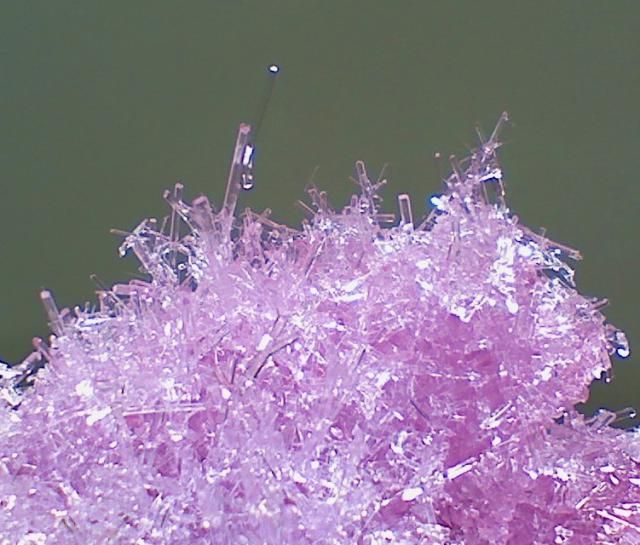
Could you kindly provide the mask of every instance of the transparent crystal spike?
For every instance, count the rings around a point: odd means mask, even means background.
[[[240,179],[241,185],[244,190],[251,190],[254,186],[254,176],[253,172],[255,152],[255,146],[249,142],[244,147],[241,159],[241,169]]]
[[[413,221],[411,203],[410,198],[408,194],[401,194],[397,196],[400,215],[400,226],[409,226],[412,230],[413,226]]]
[[[62,319],[52,294],[47,290],[42,290],[40,293],[40,297],[49,321],[50,328],[55,335],[60,336],[64,333],[64,328]]]
[[[171,213],[169,231],[169,237],[171,241],[175,241],[179,238],[178,217],[179,213],[174,206],[172,206]],[[167,193],[169,193],[171,199],[170,204],[174,202],[178,203],[182,202],[182,199],[184,187],[181,182],[177,182],[174,187],[173,193],[165,192],[165,198],[167,197]]]
[[[245,180],[250,173],[252,177],[253,159],[252,153],[247,155],[247,146],[251,146],[250,140],[251,134],[251,126],[247,124],[241,123],[238,129],[235,147],[229,173],[222,211],[224,231],[225,236],[230,237],[235,210],[240,190],[243,186],[243,175]]]
[[[374,214],[376,213],[375,193],[375,189],[368,176],[364,162],[358,159],[355,164],[357,180],[362,192],[362,196],[360,202],[361,212],[365,213]]]
[[[215,219],[212,207],[209,200],[206,196],[202,195],[192,201],[192,212],[191,216],[200,232],[209,232],[214,230],[214,225]]]

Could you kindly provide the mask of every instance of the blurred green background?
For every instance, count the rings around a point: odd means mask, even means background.
[[[425,197],[441,186],[433,153],[464,155],[475,142],[475,126],[490,132],[501,111],[508,110],[512,120],[501,154],[512,208],[530,228],[546,227],[549,237],[580,249],[585,257],[576,274],[581,292],[611,299],[606,316],[629,334],[633,356],[615,363],[613,384],[595,383],[588,408],[640,406],[640,371],[632,348],[640,345],[637,235],[640,223],[640,106],[640,1],[588,1],[484,2],[256,0],[99,2],[61,0],[0,3],[0,160],[2,193],[0,199],[0,359],[16,362],[30,350],[30,337],[48,332],[37,293],[45,285],[53,291],[61,307],[94,300],[92,272],[108,283],[136,275],[134,260],[116,258],[117,237],[109,234],[110,227],[131,229],[142,217],[166,215],[161,191],[182,178],[191,197],[205,192],[220,204],[238,122],[255,120],[267,86],[266,65],[276,61],[282,68],[260,135],[256,190],[244,195],[240,206],[271,207],[277,220],[296,223],[301,219],[293,201],[301,197],[316,165],[315,183],[328,190],[333,203],[340,206],[355,187],[348,181],[355,159],[364,159],[374,175],[388,162],[386,206],[395,211],[395,193],[408,192],[421,213]]]

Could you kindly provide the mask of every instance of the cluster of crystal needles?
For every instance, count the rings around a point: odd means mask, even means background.
[[[186,203],[180,183],[165,195],[172,211],[163,225],[147,219],[126,235],[120,251],[136,254],[147,278],[99,290],[99,309],[58,310],[49,291],[41,294],[54,335],[49,344],[37,339],[26,362],[1,371],[0,545],[355,545],[547,545],[640,544],[640,438],[609,426],[615,413],[584,419],[572,407],[587,398],[590,381],[610,369],[610,354],[629,355],[624,335],[604,321],[599,302],[576,292],[570,262],[579,255],[521,226],[505,205],[502,173],[496,161],[497,135],[484,142],[465,162],[452,161],[452,171],[427,218],[412,208],[407,194],[398,197],[399,218],[390,226],[379,209],[377,188],[360,162],[356,170],[360,191],[341,212],[330,209],[323,191],[311,190],[310,218],[297,230],[248,210],[240,218],[235,211],[238,194],[251,173],[250,128],[241,126],[224,203],[217,212],[205,196]]]

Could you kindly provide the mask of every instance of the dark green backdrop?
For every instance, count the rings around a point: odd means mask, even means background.
[[[334,204],[341,204],[353,188],[348,180],[355,159],[364,159],[374,173],[389,162],[387,206],[396,192],[410,192],[416,209],[439,185],[433,152],[464,154],[475,141],[475,125],[489,131],[502,110],[508,110],[513,120],[502,153],[512,207],[530,227],[546,227],[550,237],[581,249],[585,257],[577,276],[582,292],[610,298],[609,319],[627,331],[632,345],[640,345],[637,235],[640,221],[639,139],[640,133],[640,4],[637,0],[502,2],[213,0],[208,2],[128,1],[95,2],[60,0],[53,2],[2,2],[0,9],[0,159],[2,192],[0,198],[0,358],[14,362],[29,352],[31,336],[47,333],[37,294],[43,286],[52,289],[62,307],[93,299],[92,272],[108,282],[132,277],[136,264],[116,258],[117,239],[108,233],[109,227],[132,228],[142,217],[165,215],[161,192],[181,177],[191,195],[205,192],[220,203],[237,122],[253,120],[266,88],[265,65],[276,60],[283,67],[260,136],[259,183],[242,204],[272,208],[277,219],[295,223],[301,218],[292,206],[318,165],[315,181],[330,192]],[[640,406],[640,373],[633,357],[616,363],[613,384],[595,384],[590,408]]]

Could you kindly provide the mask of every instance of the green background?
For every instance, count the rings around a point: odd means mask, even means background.
[[[293,204],[302,195],[316,165],[315,183],[328,190],[334,205],[341,205],[354,187],[349,181],[355,159],[364,159],[374,174],[389,162],[386,207],[395,209],[394,194],[409,191],[417,214],[426,196],[439,190],[439,176],[433,153],[464,155],[475,142],[476,125],[489,132],[504,109],[514,122],[504,134],[502,157],[512,208],[530,228],[546,227],[549,237],[580,249],[586,258],[578,267],[577,281],[582,292],[611,299],[606,316],[627,332],[632,345],[640,346],[637,236],[640,222],[640,106],[640,1],[437,2],[212,0],[208,2],[130,1],[95,2],[59,0],[52,2],[2,2],[0,9],[0,184],[0,358],[15,362],[30,350],[30,337],[47,333],[38,293],[45,286],[53,291],[61,307],[94,300],[91,272],[108,283],[136,275],[136,263],[115,256],[119,240],[108,232],[111,227],[131,229],[142,217],[166,215],[161,191],[182,178],[191,197],[204,192],[220,203],[238,122],[253,121],[266,92],[266,64],[277,61],[282,67],[260,135],[256,190],[243,196],[242,206],[273,209],[277,220],[295,223],[301,219]],[[640,374],[634,354],[627,361],[616,361],[613,384],[595,383],[588,408],[640,406]]]

